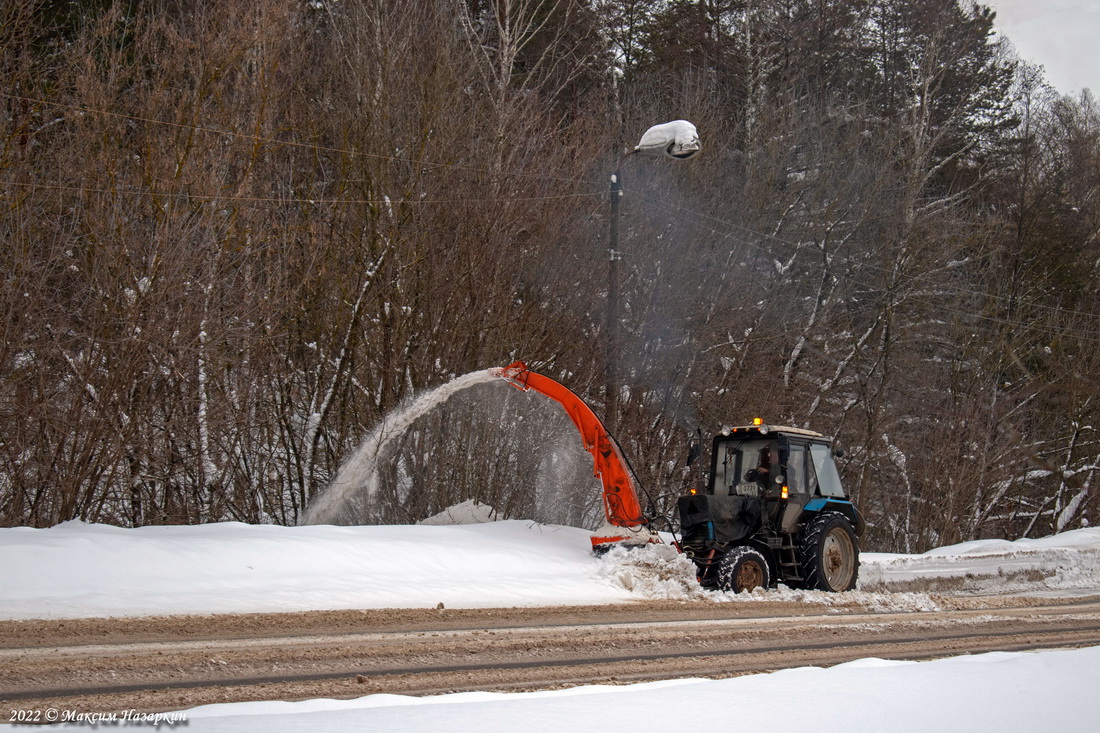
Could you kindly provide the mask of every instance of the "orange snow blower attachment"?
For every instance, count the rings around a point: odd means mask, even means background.
[[[584,447],[594,458],[594,475],[600,479],[603,487],[603,505],[609,526],[601,529],[592,538],[593,549],[598,550],[608,549],[610,545],[617,543],[660,542],[646,529],[647,521],[642,512],[635,483],[618,446],[601,421],[587,404],[565,386],[547,377],[529,370],[524,362],[518,361],[497,370],[498,375],[522,391],[533,390],[559,403],[564,409],[581,434]]]

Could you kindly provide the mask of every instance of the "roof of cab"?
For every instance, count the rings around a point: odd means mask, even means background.
[[[824,438],[825,436],[821,433],[796,427],[775,425],[763,425],[755,425],[731,427],[723,429],[723,435],[727,429],[730,434],[756,432],[762,435],[773,433],[781,433],[806,436],[809,437]]]

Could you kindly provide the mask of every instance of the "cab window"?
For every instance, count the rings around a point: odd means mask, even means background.
[[[811,444],[810,453],[817,476],[821,495],[831,497],[846,498],[832,454],[830,446],[822,444]]]
[[[807,489],[806,470],[806,455],[805,446],[802,445],[792,444],[789,449],[789,454],[787,468],[787,485],[791,493],[806,493]]]
[[[773,481],[778,469],[778,446],[775,439],[755,439],[725,440],[721,441],[716,445],[711,492],[720,495],[735,494],[753,496],[760,496]]]

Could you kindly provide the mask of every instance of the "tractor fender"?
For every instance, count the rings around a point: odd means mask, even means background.
[[[849,520],[857,537],[862,536],[866,528],[865,520],[852,502],[848,500],[826,497],[815,497],[809,501],[803,509],[799,522],[804,525],[820,513],[828,511],[840,513]]]

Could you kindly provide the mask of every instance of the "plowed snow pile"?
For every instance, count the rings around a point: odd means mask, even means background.
[[[808,602],[824,605],[844,604],[858,604],[877,611],[929,611],[942,610],[927,593],[901,592],[871,592],[859,590],[840,594],[817,591],[791,589],[785,586],[767,590],[759,588],[752,592],[739,594],[704,590],[696,581],[694,564],[669,545],[653,545],[637,548],[614,548],[604,556],[601,575],[639,597],[656,600],[694,600],[716,602],[748,602],[765,599],[773,601]]]
[[[1077,591],[1095,591],[1100,585],[1100,528],[1085,528],[1041,539],[1023,539],[1011,542],[1003,540],[979,540],[936,549],[917,555],[902,555],[878,553],[863,553],[859,588],[876,591],[916,590],[921,591],[962,591],[974,593],[1008,593],[1045,591],[1049,594],[1065,594]]]
[[[707,593],[696,581],[694,565],[687,557],[679,553],[671,545],[651,545],[637,548],[616,547],[607,552],[602,559],[600,574],[626,590],[646,598],[677,600],[698,600],[706,597]]]

